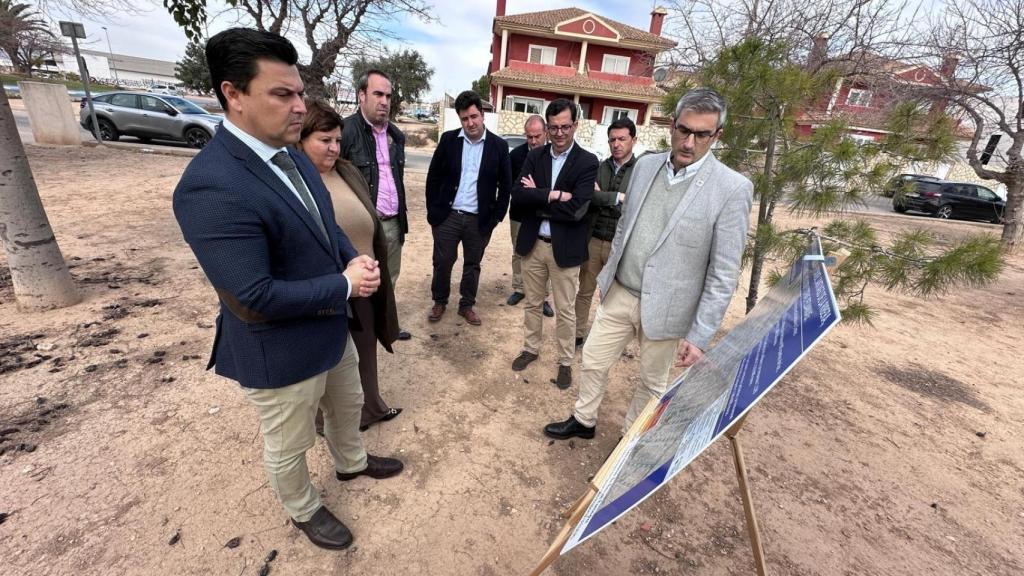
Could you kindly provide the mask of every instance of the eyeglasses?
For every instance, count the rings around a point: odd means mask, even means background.
[[[714,136],[718,133],[718,129],[711,131],[694,131],[684,125],[679,124],[675,124],[674,128],[679,135],[685,140],[692,136],[693,136],[696,143],[704,143]]]
[[[549,133],[567,133],[571,131],[574,127],[575,123],[572,124],[562,125],[557,125],[549,124],[546,126]]]

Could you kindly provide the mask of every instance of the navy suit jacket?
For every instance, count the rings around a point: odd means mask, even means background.
[[[520,256],[526,256],[532,251],[538,239],[541,222],[547,218],[550,224],[552,251],[557,265],[563,269],[582,265],[588,258],[589,227],[585,217],[593,195],[599,164],[596,156],[575,143],[569,153],[556,182],[551,182],[552,170],[551,143],[544,146],[529,151],[520,174],[512,190],[512,205],[522,218],[515,249]],[[572,199],[565,202],[548,202],[548,196],[551,190],[561,190],[572,194]],[[518,179],[528,175],[533,177],[535,188],[525,188]]]
[[[504,139],[487,130],[477,181],[478,227],[481,234],[487,236],[504,217],[509,205],[512,181],[508,145]],[[428,222],[432,226],[438,226],[446,220],[451,211],[461,181],[463,142],[457,129],[443,133],[431,160],[426,183],[426,201]]]
[[[331,199],[317,170],[301,152],[289,150],[316,204],[331,238],[325,239],[309,211],[275,173],[250,148],[223,127],[187,167],[173,195],[173,210],[183,234],[221,301],[209,367],[215,365],[217,373],[250,388],[276,388],[290,385],[332,368],[340,361],[348,335],[347,306],[348,280],[341,274],[357,251],[336,223]]]

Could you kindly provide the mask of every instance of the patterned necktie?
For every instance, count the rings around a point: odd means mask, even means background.
[[[313,218],[316,222],[325,240],[330,241],[321,217],[315,203],[298,170],[293,160],[287,151],[280,151],[271,158],[271,162],[284,172],[296,190],[302,202]]]

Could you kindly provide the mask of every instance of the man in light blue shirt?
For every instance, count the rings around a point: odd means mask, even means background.
[[[462,245],[464,266],[460,286],[459,314],[471,325],[481,325],[481,319],[474,309],[480,276],[480,263],[494,227],[503,219],[508,208],[512,179],[508,146],[505,140],[486,130],[480,97],[472,91],[465,91],[456,98],[454,106],[463,128],[445,132],[441,137],[431,161],[426,184],[426,205],[433,238],[433,276],[431,286],[433,305],[428,316],[430,322],[440,321],[446,309],[450,293],[451,273],[458,256],[458,246]]]

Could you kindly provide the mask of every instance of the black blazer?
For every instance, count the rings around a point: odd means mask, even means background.
[[[553,255],[558,266],[565,268],[581,265],[589,258],[587,249],[589,232],[585,216],[594,192],[594,186],[598,173],[599,161],[595,155],[585,150],[577,142],[572,147],[555,183],[551,182],[552,166],[551,143],[528,152],[520,177],[532,175],[536,188],[525,188],[518,179],[512,189],[512,201],[523,214],[515,251],[522,256],[529,255],[537,241],[541,221],[547,218],[550,222]],[[565,202],[548,202],[548,194],[552,189],[570,192],[573,199]]]
[[[521,175],[522,168],[525,163],[526,157],[529,150],[528,144],[524,143],[510,151],[510,156],[511,172],[513,180],[513,186],[519,183]],[[514,221],[518,222],[522,222],[522,207],[517,205],[513,202],[510,206],[509,211],[509,218]]]
[[[487,130],[477,182],[478,226],[482,235],[489,235],[493,229],[504,217],[508,209],[510,199],[512,180],[507,141]],[[430,226],[438,226],[446,220],[452,209],[461,178],[462,164],[463,138],[459,137],[459,129],[443,132],[431,161],[426,182],[426,194],[427,218]]]

